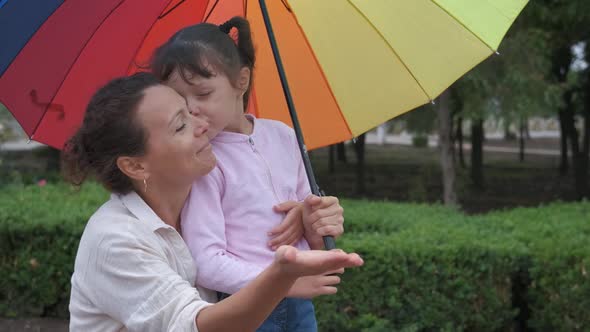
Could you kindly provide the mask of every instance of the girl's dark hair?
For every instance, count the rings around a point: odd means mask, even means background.
[[[152,58],[150,66],[153,72],[160,80],[165,81],[169,79],[174,70],[178,69],[183,79],[189,84],[187,73],[209,78],[214,74],[207,65],[226,75],[232,83],[236,82],[241,68],[245,66],[250,69],[250,84],[243,97],[245,111],[248,104],[255,61],[255,53],[249,23],[244,17],[234,17],[219,26],[208,23],[202,23],[186,27],[178,31],[165,43],[156,50]],[[237,30],[237,45],[229,34],[233,27]]]
[[[114,79],[96,92],[88,104],[82,125],[72,137],[66,142],[62,154],[62,168],[66,180],[78,186],[91,174],[109,190],[116,193],[125,194],[133,190],[132,181],[117,167],[117,158],[123,156],[140,156],[145,152],[148,135],[136,119],[136,110],[144,95],[144,91],[148,88],[160,84],[158,79],[151,74],[144,72],[121,78]]]

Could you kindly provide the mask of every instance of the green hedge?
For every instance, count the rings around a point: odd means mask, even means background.
[[[0,316],[12,317],[19,316],[51,316],[68,317],[67,305],[69,300],[70,278],[77,248],[85,223],[94,210],[108,198],[108,194],[98,185],[87,185],[79,192],[65,185],[47,185],[42,187],[38,186],[15,186],[3,188],[0,194],[0,276]]]
[[[317,299],[318,317],[322,331],[406,331],[455,330],[510,331],[526,326],[542,331],[585,331],[590,329],[590,241],[590,203],[557,203],[537,208],[523,208],[471,217],[440,206],[417,204],[396,204],[381,202],[346,201],[346,235],[338,243],[343,249],[360,252],[367,262],[363,269],[346,271],[338,296]]]
[[[524,208],[472,217],[437,205],[403,204],[344,200],[346,235],[338,241],[339,247],[359,252],[367,262],[362,268],[346,271],[338,295],[316,299],[316,308],[321,331],[453,331],[458,330],[509,331],[526,326],[542,331],[590,330],[590,283],[588,279],[590,268],[590,203],[558,203],[536,208]],[[2,250],[0,261],[0,316],[50,316],[67,317],[69,282],[78,241],[88,216],[109,196],[98,185],[87,185],[78,193],[63,185],[4,188],[0,194],[0,246]]]
[[[363,269],[347,271],[338,296],[321,298],[317,302],[319,320],[322,325],[320,331],[386,331],[401,330],[406,331],[443,330],[494,331],[511,325],[517,313],[511,303],[512,273],[517,270],[520,248],[486,247],[466,238],[461,240],[452,236],[427,236],[418,240],[412,237],[411,232],[398,235],[362,235],[353,239],[340,241],[343,248],[360,252],[368,264]],[[453,239],[453,243],[446,242]]]
[[[526,297],[531,313],[530,326],[541,331],[590,331],[590,203],[586,202],[579,204],[553,204],[541,209],[518,209],[508,212],[491,214],[481,218],[482,222],[492,224],[501,231],[511,234],[514,239],[528,247],[527,277],[530,283]]]

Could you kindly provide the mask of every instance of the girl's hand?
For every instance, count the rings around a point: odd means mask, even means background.
[[[322,236],[332,236],[336,238],[343,234],[344,230],[343,225],[344,221],[342,205],[340,206],[338,198],[330,196],[321,197],[313,195],[309,195],[304,202],[302,210],[302,217],[304,228],[304,235],[312,249],[323,249],[324,247]]]
[[[340,277],[333,274],[343,274],[344,269],[337,270],[328,272],[327,275],[321,275],[307,276],[298,278],[288,293],[288,297],[311,299],[317,296],[335,294],[337,291],[336,285],[340,283]]]
[[[286,213],[284,220],[278,225],[271,230],[268,234],[272,239],[267,243],[272,250],[275,250],[282,245],[294,245],[301,239],[304,233],[304,228],[301,217],[302,207],[301,203],[293,201],[287,201],[273,207],[274,211],[280,213]]]

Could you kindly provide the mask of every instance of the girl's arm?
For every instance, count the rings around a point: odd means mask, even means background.
[[[182,213],[182,235],[189,248],[194,259],[198,270],[197,277],[197,284],[209,289],[230,294],[235,293],[262,272],[262,268],[258,266],[236,258],[227,252],[226,226],[225,219],[221,203],[224,190],[224,177],[217,166],[213,171],[198,180],[193,186]]]
[[[221,172],[216,168],[206,176],[202,177],[193,187],[182,216],[182,226],[183,238],[189,247],[194,258],[198,269],[197,278],[197,284],[210,289],[227,293],[233,294],[254,280],[264,270],[257,266],[236,258],[227,253],[226,248],[227,244],[224,217],[221,205],[221,196],[223,192],[223,178]],[[316,296],[335,293],[337,288],[333,287],[340,282],[339,277],[330,277],[318,275],[302,278],[297,281],[292,291],[287,296],[311,298]],[[304,230],[301,223],[301,212],[299,208],[295,220],[301,229],[300,233],[297,237],[297,242]],[[285,244],[292,244],[293,241],[289,241]]]

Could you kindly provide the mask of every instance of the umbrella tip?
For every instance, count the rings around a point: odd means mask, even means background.
[[[497,55],[499,55],[501,54],[497,51],[495,51],[496,56]]]
[[[430,102],[433,106],[434,105],[436,104],[436,101],[431,99]]]

